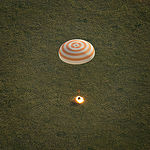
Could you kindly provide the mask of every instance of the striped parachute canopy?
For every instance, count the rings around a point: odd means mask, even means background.
[[[83,64],[89,62],[91,60],[92,60],[95,55],[95,51],[93,45],[88,42],[84,40],[78,39],[72,39],[74,40],[70,40],[61,45],[60,49],[59,50],[59,56],[62,61],[69,64]]]

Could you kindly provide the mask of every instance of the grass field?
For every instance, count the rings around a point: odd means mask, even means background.
[[[59,1],[49,0],[1,0],[0,3],[0,150],[150,150],[150,126],[149,122],[150,114],[150,12],[150,0],[63,0]],[[63,43],[72,39],[82,39],[88,41],[94,46],[96,54],[93,60],[88,63],[80,65],[70,65],[61,61],[58,56],[58,50]],[[76,95],[79,88],[81,92],[81,96],[85,97],[85,103],[81,105],[72,105],[71,101]]]

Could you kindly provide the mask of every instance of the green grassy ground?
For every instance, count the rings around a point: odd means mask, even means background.
[[[49,0],[1,0],[0,5],[0,150],[150,150],[150,125],[148,125],[150,109],[149,101],[150,97],[150,0],[144,0],[63,0],[59,1]],[[71,65],[64,63],[59,59],[58,54],[59,47],[68,40],[78,38],[89,41],[95,48],[96,54],[94,58],[91,62],[81,65]],[[77,89],[81,89],[81,96],[86,97],[86,102],[82,105],[77,106],[71,104],[72,98],[77,95]]]

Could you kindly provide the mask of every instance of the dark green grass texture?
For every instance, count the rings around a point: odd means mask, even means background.
[[[150,32],[150,0],[63,0],[59,1],[49,0],[0,0],[0,150],[150,150],[150,126],[149,122],[150,114]],[[89,41],[95,48],[96,54],[93,60],[85,64],[79,65],[73,65],[67,64],[61,61],[58,56],[58,50],[63,43],[69,40],[77,38]],[[77,90],[81,90],[81,96],[85,97],[85,103],[81,105],[74,105],[70,102],[77,94]]]

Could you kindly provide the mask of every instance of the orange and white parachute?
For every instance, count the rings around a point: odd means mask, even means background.
[[[88,62],[92,60],[95,55],[95,51],[93,45],[88,42],[84,40],[78,39],[72,39],[74,40],[70,40],[61,45],[60,49],[59,50],[59,56],[62,61],[69,64],[83,64]]]

